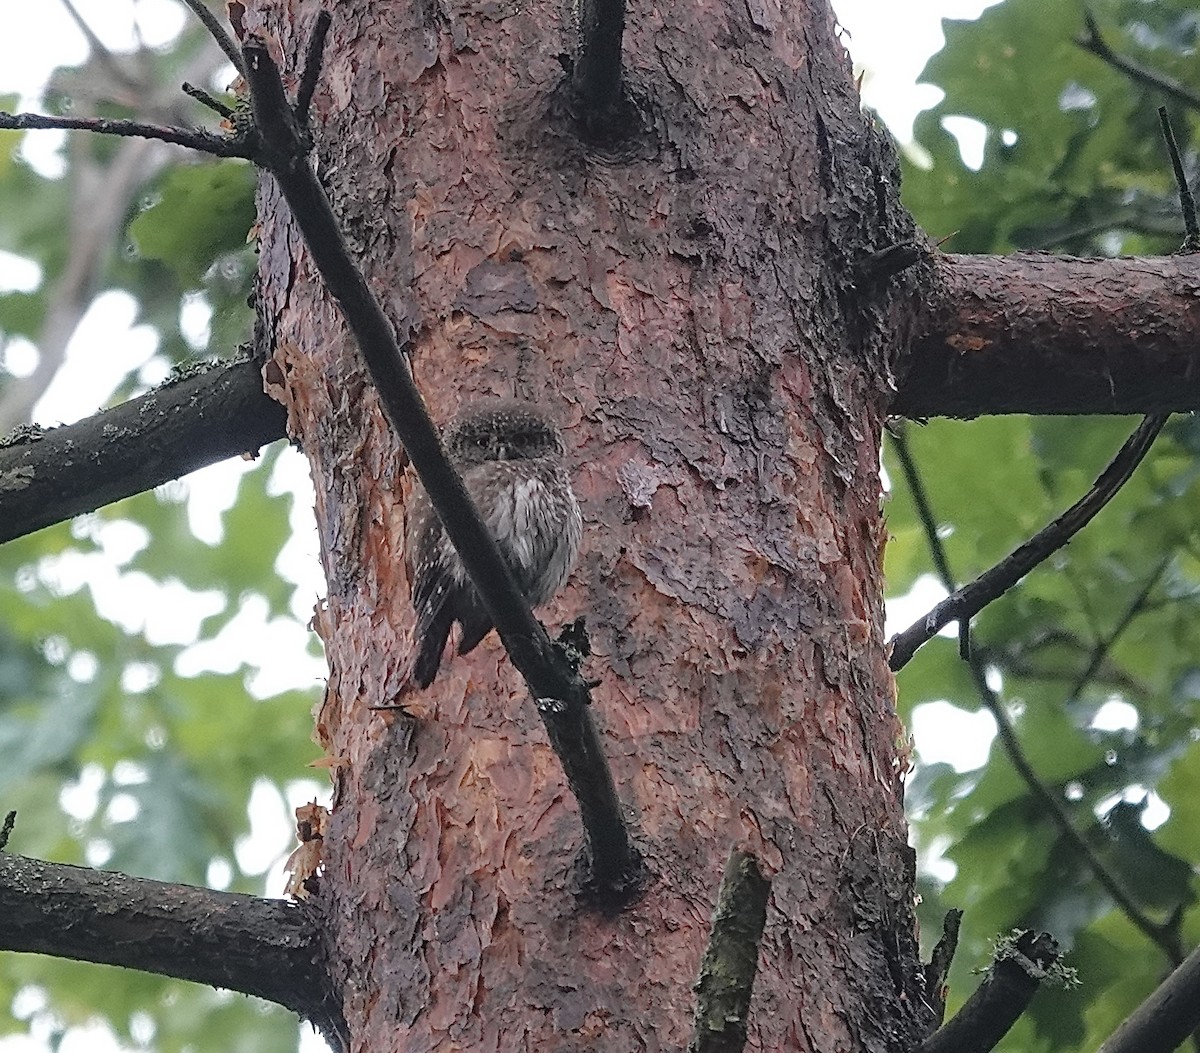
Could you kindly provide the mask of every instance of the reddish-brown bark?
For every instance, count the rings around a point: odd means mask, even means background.
[[[910,233],[896,203],[891,155],[858,106],[849,67],[826,5],[700,3],[686,17],[644,4],[629,10],[625,65],[645,123],[627,143],[602,154],[576,140],[556,100],[571,36],[561,4],[458,8],[362,1],[338,5],[315,107],[318,168],[350,240],[403,337],[412,336],[414,373],[438,417],[465,396],[538,397],[560,411],[586,525],[582,560],[550,620],[586,614],[595,651],[596,714],[653,879],[642,900],[610,917],[576,900],[579,818],[534,710],[494,640],[448,666],[405,718],[367,709],[400,697],[412,623],[402,541],[410,479],[337,313],[321,290],[273,186],[263,192],[261,310],[279,345],[267,373],[312,464],[330,595],[316,618],[332,669],[317,734],[339,766],[321,890],[356,1050],[677,1050],[687,1045],[696,977],[722,866],[733,845],[748,847],[774,879],[750,1023],[750,1046],[767,1050],[909,1049],[924,1023],[911,918],[912,877],[900,802],[899,732],[882,641],[878,448],[890,353],[902,341],[905,313],[887,293],[854,288],[853,259]],[[246,18],[281,39],[285,66],[297,68],[308,5],[262,2]]]
[[[994,413],[1144,413],[1186,410],[1200,401],[1200,382],[1195,335],[1200,328],[1200,255],[1111,260],[1083,259],[1029,253],[1012,256],[937,256],[936,275],[923,328],[906,359],[892,411],[905,416],[972,416]]]

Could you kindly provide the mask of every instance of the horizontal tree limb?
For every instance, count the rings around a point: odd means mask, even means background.
[[[914,417],[969,416],[1002,413],[1134,413],[1200,410],[1200,294],[1200,258],[1193,256],[1105,260],[1035,255],[1006,256],[935,256],[941,284],[911,351],[900,365],[891,412]],[[285,435],[285,412],[264,392],[256,365],[237,361],[196,374],[73,425],[45,431],[39,440],[0,446],[0,543],[153,487],[219,460],[254,450]]]
[[[216,461],[256,450],[285,435],[286,412],[264,392],[258,364],[247,360],[212,366],[71,425],[50,429],[31,429],[9,440],[0,440],[0,542],[7,541],[156,486]]]
[[[1200,255],[1114,259],[1088,259],[1028,253],[1011,256],[934,255],[937,287],[908,355],[897,367],[897,390],[889,411],[898,416],[922,417],[1023,413],[1068,414],[1185,412],[1200,409],[1200,348],[1194,335],[1200,331]]]
[[[0,853],[0,950],[30,952],[135,969],[255,995],[281,1005],[314,1022],[328,1036],[344,1033],[340,1004],[330,989],[319,920],[306,905],[156,881]]]

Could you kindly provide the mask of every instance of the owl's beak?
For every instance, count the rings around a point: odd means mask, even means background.
[[[497,459],[502,460],[508,460],[508,447],[504,444],[499,444],[497,451]]]

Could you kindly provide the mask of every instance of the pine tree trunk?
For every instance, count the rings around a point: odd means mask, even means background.
[[[470,396],[534,397],[560,414],[585,522],[583,554],[567,589],[543,617],[551,628],[584,614],[594,647],[595,712],[651,878],[642,897],[618,914],[599,912],[577,898],[581,833],[575,806],[532,704],[493,635],[471,656],[449,660],[428,692],[404,696],[413,716],[369,710],[400,698],[413,621],[402,539],[413,482],[338,313],[319,284],[274,185],[262,186],[260,311],[275,352],[267,373],[312,464],[329,595],[316,619],[331,671],[316,734],[335,762],[335,803],[320,886],[355,1050],[682,1050],[690,1037],[695,981],[723,864],[735,845],[753,852],[773,881],[750,1024],[750,1049],[907,1051],[928,1023],[920,989],[912,912],[913,874],[902,811],[903,742],[883,647],[879,443],[892,357],[908,323],[896,282],[855,287],[854,260],[909,235],[889,145],[860,111],[851,71],[827,5],[696,0],[685,9],[633,0],[625,35],[626,74],[638,115],[624,143],[583,143],[568,117],[560,56],[574,49],[570,4],[432,4],[358,0],[337,4],[315,108],[316,165],[355,252],[403,338],[412,338],[414,374],[438,420]],[[307,3],[253,4],[246,23],[279,41],[285,69],[298,70],[313,10]]]

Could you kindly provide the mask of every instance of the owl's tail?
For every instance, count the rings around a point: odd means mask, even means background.
[[[412,679],[419,688],[426,688],[432,683],[439,669],[443,653],[454,619],[453,608],[451,604],[444,602],[436,606],[418,621],[419,648],[412,670]]]

